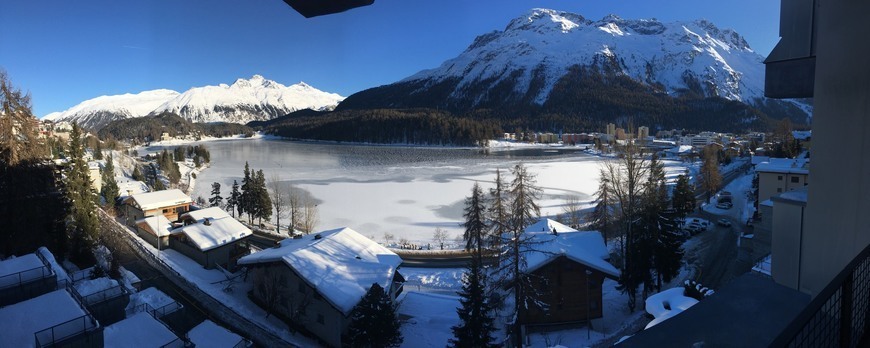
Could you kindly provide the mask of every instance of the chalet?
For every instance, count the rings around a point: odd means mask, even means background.
[[[248,237],[252,235],[252,231],[219,207],[211,207],[205,209],[190,211],[182,215],[180,219],[184,224],[174,229],[169,232],[169,247],[189,257],[207,269],[213,268],[217,265],[227,269],[234,269],[239,258],[250,253],[246,243]]]
[[[136,232],[141,238],[160,250],[162,250],[169,247],[169,236],[175,226],[162,214],[149,216],[135,221]]]
[[[191,198],[178,189],[165,190],[131,195],[123,200],[124,211],[126,218],[127,225],[134,228],[136,221],[148,216],[154,216],[160,214],[164,216],[170,221],[176,221],[180,215],[190,210],[190,205],[193,203]]]
[[[254,282],[253,296],[260,304],[295,322],[317,336],[329,345],[336,347],[342,346],[342,335],[350,323],[350,313],[375,282],[387,290],[393,300],[401,293],[404,279],[396,270],[402,262],[401,257],[350,228],[341,228],[305,236],[300,239],[284,239],[279,246],[249,255],[239,260],[239,264],[247,265]]]
[[[539,299],[549,305],[547,309],[530,306],[527,311],[522,312],[519,321],[525,325],[546,325],[579,322],[583,322],[602,317],[602,284],[605,278],[618,279],[620,271],[608,262],[609,255],[601,234],[596,231],[579,231],[549,219],[543,219],[524,230],[534,243],[534,250],[527,251],[525,272],[533,274],[537,280],[533,285],[541,295]]]

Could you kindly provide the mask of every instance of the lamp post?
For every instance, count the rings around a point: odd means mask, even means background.
[[[591,329],[590,306],[590,284],[589,279],[592,273],[589,269],[585,269],[586,281],[586,296],[587,304],[586,302],[587,322],[587,340],[589,340],[591,336]]]

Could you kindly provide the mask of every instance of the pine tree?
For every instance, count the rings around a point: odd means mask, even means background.
[[[525,272],[525,254],[534,251],[530,237],[523,233],[526,227],[536,222],[540,215],[540,209],[535,200],[541,196],[541,189],[536,186],[535,176],[529,172],[523,164],[519,163],[510,171],[514,177],[508,190],[511,199],[509,203],[508,233],[502,236],[502,251],[497,274],[501,274],[500,285],[512,291],[513,299],[513,322],[509,323],[509,330],[516,346],[520,346],[522,341],[522,335],[518,318],[522,318],[525,310],[531,306],[540,306],[537,294],[533,291],[532,276]]]
[[[462,307],[456,309],[461,321],[460,324],[451,328],[455,336],[450,342],[453,347],[495,347],[492,336],[495,331],[492,315],[494,308],[487,295],[488,291],[487,277],[483,263],[483,250],[487,228],[484,215],[483,192],[479,185],[475,183],[472,190],[472,195],[466,198],[466,204],[464,216],[466,220],[464,224],[465,230],[466,249],[473,253],[467,269],[463,276],[463,286],[460,294]]]
[[[262,170],[257,170],[255,178],[256,205],[257,217],[262,225],[262,219],[270,219],[272,215],[272,203],[266,185],[266,179]]]
[[[672,197],[672,208],[673,208],[677,218],[682,219],[694,210],[696,204],[694,191],[689,183],[688,176],[680,174],[677,178]]]
[[[140,181],[144,181],[145,179],[144,175],[141,172],[138,165],[134,165],[134,169],[132,174],[131,175],[133,179],[133,180]]]
[[[96,139],[96,143],[95,148],[93,151],[93,158],[96,160],[101,160],[103,159],[102,146],[100,141]]]
[[[211,195],[212,195],[209,199],[209,207],[220,207],[223,201],[223,197],[220,195],[221,191],[221,185],[217,182],[213,182],[212,187]]]
[[[92,188],[88,166],[84,159],[84,149],[81,139],[81,130],[78,125],[74,124],[70,136],[69,164],[66,168],[65,192],[69,205],[67,221],[67,232],[70,243],[71,259],[80,262],[89,262],[93,260],[92,250],[99,236],[99,224],[96,212],[97,202],[96,194]]]
[[[120,195],[119,188],[115,179],[113,161],[113,157],[109,155],[106,160],[106,164],[101,175],[102,177],[102,181],[101,194],[106,201],[107,205],[113,206],[117,204],[117,199]]]
[[[486,232],[488,228],[486,221],[486,208],[484,201],[483,193],[478,183],[475,182],[472,191],[472,195],[466,198],[464,212],[465,222],[462,227],[466,227],[462,238],[466,241],[465,251],[471,251],[481,252],[486,242]]]
[[[506,186],[500,174],[500,169],[497,169],[496,174],[495,184],[494,188],[490,189],[490,206],[488,210],[488,215],[492,247],[498,248],[501,238],[508,230],[508,223],[509,217],[508,210],[508,206],[506,194]]]
[[[355,306],[350,315],[351,319],[346,335],[347,343],[352,347],[394,347],[400,345],[403,341],[400,330],[400,323],[396,315],[395,308],[389,296],[379,284],[374,283],[359,303]]]
[[[481,347],[498,347],[494,342],[493,335],[496,331],[493,316],[495,307],[487,295],[487,278],[481,255],[474,255],[471,260],[462,278],[463,285],[459,294],[461,307],[456,309],[461,322],[456,326],[450,327],[455,337],[450,340],[450,345],[457,348],[462,347],[474,348]]]
[[[241,194],[239,190],[239,186],[238,182],[234,179],[231,191],[230,196],[227,200],[227,208],[235,219],[235,213],[237,209],[241,218],[242,210],[241,212],[240,198]]]
[[[607,245],[608,239],[608,232],[614,221],[612,210],[613,199],[609,192],[609,183],[606,177],[602,174],[598,190],[595,194],[597,201],[596,205],[590,216],[591,221],[597,230],[601,231],[606,246]]]
[[[644,210],[641,220],[644,224],[643,229],[644,233],[638,235],[643,239],[649,239],[639,241],[635,247],[650,248],[640,253],[649,259],[637,260],[643,264],[638,267],[646,267],[655,271],[655,277],[646,276],[642,278],[644,286],[644,300],[653,288],[660,290],[663,282],[670,281],[679,271],[683,254],[681,243],[676,224],[673,219],[673,213],[667,209],[669,202],[663,165],[654,154],[649,163],[649,175],[646,183],[643,202]]]
[[[241,193],[239,201],[239,211],[240,217],[243,213],[247,213],[249,224],[253,225],[253,219],[255,211],[254,204],[254,185],[251,175],[251,171],[247,162],[246,161],[244,170],[241,188]]]

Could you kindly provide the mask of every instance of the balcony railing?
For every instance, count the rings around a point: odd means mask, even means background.
[[[851,261],[810,303],[773,342],[772,347],[854,347],[865,344],[864,337],[870,327],[870,321],[868,317],[870,309],[870,245]]]

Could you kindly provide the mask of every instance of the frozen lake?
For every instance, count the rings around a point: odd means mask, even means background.
[[[445,229],[454,237],[461,235],[463,200],[469,195],[474,182],[479,182],[485,191],[491,188],[497,168],[510,181],[509,169],[521,160],[535,174],[544,194],[540,202],[542,217],[561,214],[566,197],[575,196],[588,206],[597,187],[601,158],[583,153],[576,148],[542,147],[487,151],[474,148],[429,148],[328,144],[257,139],[217,141],[205,143],[211,154],[211,167],[200,174],[192,196],[209,197],[212,181],[221,183],[224,198],[228,195],[233,180],[241,181],[245,160],[255,169],[262,169],[268,179],[277,173],[283,182],[292,183],[311,194],[318,202],[320,220],[316,231],[347,226],[377,241],[383,241],[386,233],[395,235],[394,243],[404,238],[413,243],[429,243],[437,226]],[[669,162],[669,174],[682,171],[682,165]]]

